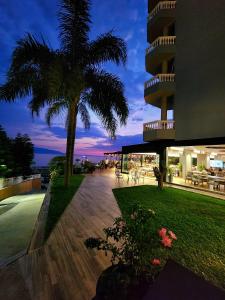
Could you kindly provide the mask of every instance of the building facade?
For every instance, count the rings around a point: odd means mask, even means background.
[[[147,40],[150,45],[146,51],[146,69],[153,77],[145,83],[145,89],[144,93],[146,102],[161,109],[161,120],[144,124],[143,136],[145,143],[159,139],[172,139],[179,140],[213,138],[225,136],[225,63],[223,59],[225,51],[225,21],[224,14],[225,4],[224,0],[219,0],[212,4],[210,0],[199,1],[191,0],[165,1],[155,0],[148,0]],[[167,110],[173,110],[173,120],[167,120]]]
[[[224,16],[225,0],[218,0],[214,2],[207,0],[202,1],[190,0],[165,1],[160,0],[148,0],[147,41],[149,45],[146,51],[146,70],[151,78],[144,84],[144,94],[145,102],[161,109],[161,119],[143,124],[143,138],[144,144],[127,146],[123,147],[123,152],[127,161],[129,153],[156,153],[159,157],[159,165],[166,162],[168,168],[172,167],[180,170],[175,172],[185,180],[188,173],[206,171],[214,168],[216,172],[220,169],[224,169],[225,176],[225,64],[223,58],[225,54],[225,20]],[[173,110],[173,119],[168,119],[168,110]],[[225,190],[225,177],[224,179],[224,192]]]

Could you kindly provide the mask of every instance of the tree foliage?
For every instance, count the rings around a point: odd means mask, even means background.
[[[5,172],[5,176],[22,176],[31,175],[32,171],[31,167],[34,156],[34,151],[32,142],[28,135],[24,135],[18,134],[14,139],[10,139],[7,135],[4,129],[0,125],[0,164],[7,166],[7,172]]]
[[[12,62],[7,75],[7,81],[0,89],[0,99],[7,101],[13,101],[17,98],[22,98],[25,96],[31,96],[29,107],[32,113],[38,115],[40,111],[44,106],[48,107],[46,115],[46,121],[50,126],[52,118],[63,112],[67,114],[66,122],[67,132],[66,169],[66,184],[68,184],[68,177],[72,171],[77,114],[79,113],[86,129],[90,127],[90,116],[88,110],[90,109],[98,115],[105,129],[109,132],[110,136],[114,137],[118,124],[124,125],[128,116],[128,108],[127,101],[124,95],[124,86],[117,76],[106,71],[102,68],[104,63],[110,61],[118,65],[126,63],[127,56],[126,45],[123,39],[114,35],[112,31],[106,33],[99,36],[93,41],[89,40],[89,35],[91,22],[90,15],[90,0],[61,0],[59,12],[59,33],[60,49],[53,49],[43,38],[39,39],[30,33],[16,43],[17,45],[12,54]]]

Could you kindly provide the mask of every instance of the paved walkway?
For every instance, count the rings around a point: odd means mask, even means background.
[[[28,194],[15,196],[5,199],[0,202],[0,265],[4,264],[4,263],[20,253],[26,251],[30,241],[32,234],[35,222],[37,218],[43,200],[45,195],[44,193],[36,193],[34,194]]]
[[[113,219],[121,214],[112,192],[112,188],[127,185],[126,181],[119,183],[115,181],[114,173],[98,173],[86,176],[81,186],[62,216],[44,247],[34,251],[20,259],[15,264],[0,272],[0,299],[23,299],[47,300],[51,299],[86,300],[91,300],[95,293],[95,289],[97,280],[102,271],[110,265],[109,258],[102,253],[97,253],[92,250],[87,250],[84,245],[84,240],[91,236],[102,236],[102,228],[112,225]],[[18,291],[23,291],[23,297],[18,298]],[[145,185],[150,183],[146,181]],[[153,179],[152,183],[156,183]]]
[[[61,299],[90,300],[95,294],[95,289],[97,280],[102,271],[110,265],[109,258],[92,250],[87,250],[84,244],[84,240],[91,236],[102,236],[102,228],[112,225],[113,219],[121,214],[112,192],[112,188],[118,186],[113,175],[107,172],[86,176],[81,186],[56,226],[45,246],[25,256],[9,267],[0,274],[0,299],[17,299],[15,294],[13,298],[6,289],[13,285],[17,292],[20,288],[15,286],[17,284],[14,279],[10,280],[8,275],[7,282],[4,278],[13,268],[17,269],[18,276],[23,278],[23,284],[19,281],[20,287],[28,290],[31,299]],[[125,182],[120,184],[120,186],[126,186]]]

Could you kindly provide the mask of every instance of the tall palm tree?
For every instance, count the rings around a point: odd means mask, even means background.
[[[67,114],[67,138],[65,172],[65,185],[68,185],[69,177],[72,172],[75,137],[77,118],[78,113],[79,113],[86,129],[90,127],[90,116],[88,110],[89,108],[99,116],[104,126],[111,136],[114,137],[119,121],[121,125],[125,124],[128,116],[128,108],[123,85],[118,77],[105,71],[102,66],[105,62],[110,61],[116,63],[117,65],[126,63],[127,55],[126,43],[120,38],[114,35],[111,31],[101,35],[94,41],[89,41],[89,34],[91,22],[90,17],[90,0],[61,0],[59,14],[59,32],[60,48],[56,50],[50,47],[43,38],[38,39],[31,34],[27,34],[24,38],[18,41],[12,55],[12,62],[7,74],[7,80],[5,84],[0,87],[0,99],[7,101],[13,101],[17,98],[22,98],[26,96],[32,96],[29,106],[31,110],[32,114],[38,114],[43,107],[47,105],[48,109],[46,115],[46,119],[49,125],[54,116],[65,110]]]

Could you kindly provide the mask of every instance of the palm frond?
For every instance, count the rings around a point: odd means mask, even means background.
[[[125,126],[129,111],[128,108],[127,100],[124,95],[124,85],[117,76],[102,70],[97,70],[92,68],[87,71],[86,75],[86,79],[87,85],[92,91],[95,95],[98,100],[100,101],[101,105],[106,105],[110,106],[112,110],[114,110],[121,124]]]
[[[10,71],[14,73],[15,72],[19,70],[25,66],[23,65],[38,65],[49,64],[49,60],[51,60],[53,56],[54,52],[48,46],[42,37],[42,41],[37,40],[34,36],[28,33],[24,38],[20,39],[17,43],[17,45],[13,52],[12,57],[12,63],[10,69]]]
[[[89,90],[88,92],[84,92],[81,97],[83,102],[87,104],[96,115],[98,116],[102,123],[104,128],[106,129],[109,134],[111,138],[115,138],[116,128],[117,130],[118,124],[118,123],[113,113],[113,111],[110,105],[106,105],[105,106],[106,102],[100,102],[101,99],[97,98],[96,99],[96,95],[94,91]]]
[[[67,101],[63,100],[62,100],[54,102],[54,103],[51,104],[48,109],[45,117],[47,123],[50,127],[52,118],[58,115],[62,112],[68,109],[68,105]]]
[[[90,63],[94,65],[99,63],[103,63],[109,61],[115,62],[118,65],[122,63],[124,66],[127,60],[127,48],[126,44],[124,40],[112,34],[112,31],[109,32],[101,35],[94,41],[90,43],[90,46],[88,54],[89,55]]]
[[[86,74],[86,78],[87,88],[83,96],[86,105],[87,103],[91,109],[99,116],[103,123],[107,131],[114,137],[115,133],[118,124],[117,120],[118,118],[121,125],[125,125],[128,115],[128,107],[126,98],[124,96],[124,87],[122,83],[116,76],[111,74],[104,71],[99,71],[95,69],[89,69]]]
[[[7,78],[7,82],[1,86],[0,87],[0,100],[9,101],[9,102],[17,100],[15,99],[17,98],[21,98],[30,95],[32,92],[32,87],[34,83],[37,79],[37,73],[35,68],[30,66],[24,66],[24,68],[14,73],[10,71],[8,74]]]
[[[84,103],[80,102],[78,106],[78,111],[81,117],[81,121],[83,122],[85,129],[89,129],[90,127],[90,116],[88,111],[87,108]]]
[[[61,42],[61,47],[62,51],[66,53],[72,61],[72,65],[76,63],[83,57],[85,49],[87,48],[88,42],[88,33],[90,29],[90,24],[91,22],[89,13],[90,5],[90,0],[61,0],[61,7],[59,15],[60,29],[60,33],[59,37]]]
[[[7,74],[7,79],[5,84],[0,87],[0,99],[7,101],[13,101],[17,98],[20,98],[31,95],[37,85],[39,90],[41,84],[38,82],[45,82],[45,86],[48,82],[49,66],[54,61],[57,54],[57,52],[52,51],[43,40],[40,42],[31,35],[27,34],[25,38],[22,39],[17,42],[17,46],[13,52],[12,57],[12,61],[11,65]]]

